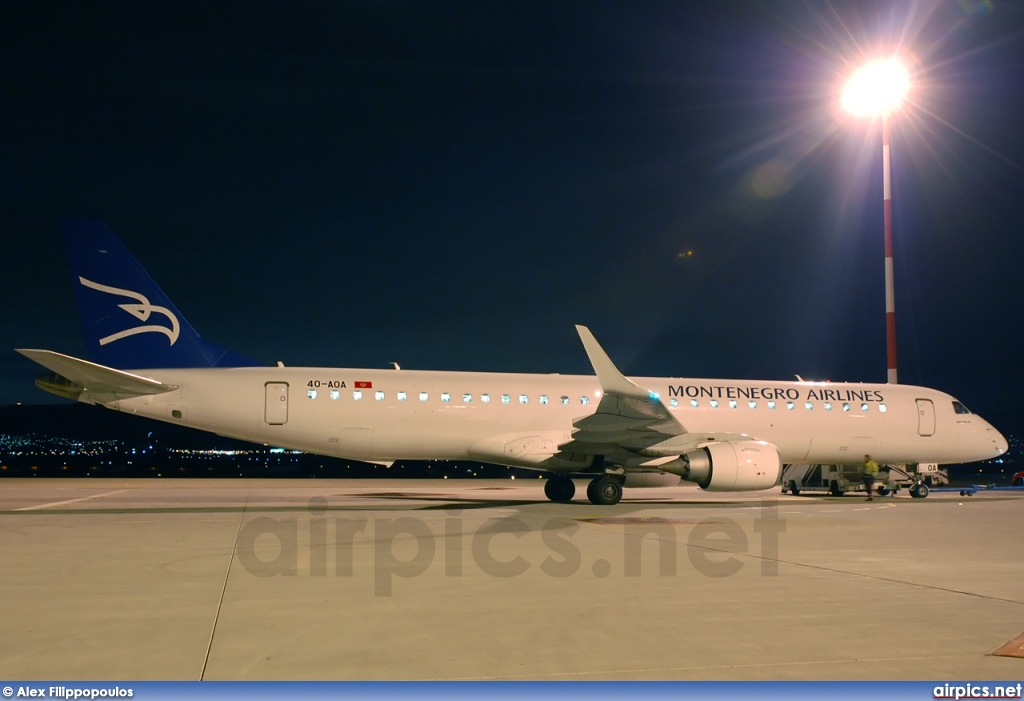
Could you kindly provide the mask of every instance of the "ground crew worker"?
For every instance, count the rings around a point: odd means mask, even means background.
[[[879,471],[879,466],[877,462],[872,459],[867,453],[864,457],[863,476],[863,481],[867,495],[867,501],[873,501],[873,489],[876,476]]]

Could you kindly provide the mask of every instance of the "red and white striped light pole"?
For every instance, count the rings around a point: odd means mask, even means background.
[[[859,116],[880,116],[882,126],[883,208],[885,268],[885,295],[887,358],[887,382],[897,384],[896,336],[894,292],[890,161],[890,114],[900,106],[909,87],[909,77],[906,69],[896,58],[869,63],[851,77],[843,91],[842,106],[850,113]]]
[[[890,168],[890,127],[888,113],[882,114],[883,190],[884,247],[885,257],[885,297],[887,356],[887,382],[893,384],[898,383],[897,374],[896,337],[893,258],[891,191]]]

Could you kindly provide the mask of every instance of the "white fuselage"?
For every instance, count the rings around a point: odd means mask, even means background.
[[[218,369],[158,369],[134,371],[180,388],[171,392],[104,403],[119,410],[247,440],[326,455],[382,462],[404,459],[470,459],[515,466],[539,467],[573,436],[573,421],[594,413],[601,397],[599,381],[593,376],[277,367]],[[965,412],[950,395],[931,389],[906,385],[657,378],[631,378],[636,384],[657,395],[688,433],[739,433],[777,445],[784,462],[857,463],[868,453],[881,463],[957,463],[991,458],[1006,452],[1006,440],[980,416]]]

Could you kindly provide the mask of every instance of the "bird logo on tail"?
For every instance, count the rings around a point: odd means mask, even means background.
[[[155,313],[165,315],[170,322],[170,327],[153,324],[130,328],[107,336],[98,340],[101,346],[138,334],[153,332],[164,334],[168,337],[172,347],[179,337],[179,322],[176,316],[166,307],[151,304],[147,297],[139,293],[133,291],[100,284],[79,276],[81,284],[92,289],[109,294],[137,299],[137,303],[127,303],[117,305],[123,310],[144,323],[149,321],[151,315]]]

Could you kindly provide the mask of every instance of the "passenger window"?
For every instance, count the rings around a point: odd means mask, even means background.
[[[447,392],[443,392],[441,395],[441,401],[445,403],[446,403],[450,402],[451,398],[451,394]]]
[[[398,401],[406,401],[407,397],[407,393],[403,391],[401,391],[397,393],[397,397]]]
[[[831,411],[833,407],[832,403],[828,402],[824,402],[823,406],[826,411]]]
[[[786,406],[787,410],[794,410],[795,408],[795,403],[791,401],[790,401],[786,403]]]
[[[581,396],[581,405],[588,405],[590,401],[590,397],[588,396]]]
[[[887,411],[887,407],[886,404],[882,403],[881,405],[880,403],[878,408],[880,412],[884,412],[883,413]]]
[[[844,403],[842,406],[842,410],[845,412],[849,412],[851,407],[852,406],[848,403]]]
[[[718,400],[710,400],[709,404],[711,408],[718,408],[719,404]]]
[[[318,393],[317,390],[312,390],[312,389],[307,391],[307,397],[310,399],[316,399]]]
[[[814,406],[815,405],[811,402],[805,402],[805,409],[808,410],[813,410]]]
[[[503,404],[509,404],[511,400],[511,396],[508,394],[502,394],[501,400]]]
[[[749,408],[754,409],[758,408],[757,407],[757,402],[752,400],[751,399],[748,403]]]
[[[419,394],[419,398],[421,402],[425,402],[428,401],[429,397],[429,393],[427,392],[420,392]]]
[[[738,402],[735,400],[730,400],[729,403],[729,407],[735,410],[738,406]]]
[[[869,406],[866,402],[861,405],[861,410],[862,412],[866,412],[869,410]]]
[[[363,394],[362,390],[354,390],[353,393],[353,399],[356,400],[361,400]]]
[[[767,404],[768,409],[773,410],[776,408],[776,402],[774,401],[768,401]]]
[[[330,393],[330,399],[335,400],[341,399],[340,398],[340,390],[331,390]]]
[[[690,402],[690,407],[695,408],[699,407],[699,401],[696,399],[691,399]]]
[[[490,401],[490,395],[486,393],[485,393],[481,395],[481,401],[484,403],[489,403]]]
[[[520,395],[519,396],[519,403],[522,404],[527,404],[528,402],[528,395],[522,394]]]
[[[382,391],[376,391],[375,394],[375,398],[377,401],[381,401],[385,399],[385,393]]]
[[[472,394],[467,393],[463,393],[463,401],[464,403],[468,403],[472,402]]]
[[[539,399],[540,403],[545,405],[549,403],[549,399],[547,395],[540,395]]]
[[[673,398],[674,399],[670,399],[670,403],[669,401],[671,407],[678,407],[678,400]]]
[[[567,405],[571,402],[568,396],[562,396],[560,399],[562,405]]]

